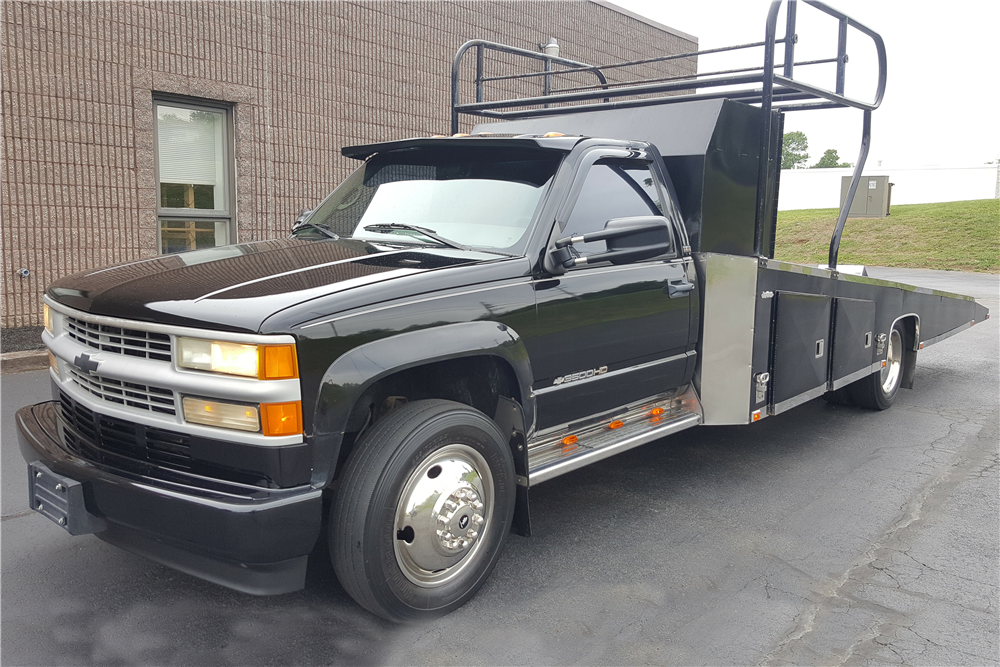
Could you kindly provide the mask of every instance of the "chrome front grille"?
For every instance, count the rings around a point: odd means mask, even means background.
[[[90,322],[67,315],[65,319],[65,330],[69,337],[92,348],[107,352],[163,361],[172,361],[171,344],[169,335],[135,329],[131,329]]]
[[[105,401],[153,412],[176,415],[174,395],[170,389],[130,382],[86,373],[74,365],[67,364],[70,378],[76,385]]]

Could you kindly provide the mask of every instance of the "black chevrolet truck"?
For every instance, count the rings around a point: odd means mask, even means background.
[[[880,411],[891,406],[899,389],[911,386],[918,351],[989,317],[986,309],[968,297],[877,280],[836,266],[839,241],[867,153],[871,115],[885,87],[885,52],[878,34],[820,2],[807,2],[839,27],[836,80],[829,90],[794,79],[796,19],[796,1],[785,10],[785,38],[776,37],[780,1],[769,10],[764,42],[733,48],[764,47],[764,66],[653,82],[607,83],[606,68],[483,41],[467,42],[456,56],[453,72],[453,136],[409,139],[342,149],[361,166],[317,207],[297,221],[289,237],[170,255],[76,274],[51,284],[43,300],[53,399],[17,412],[20,448],[29,466],[31,506],[73,535],[88,534],[201,578],[251,594],[279,594],[303,587],[307,561],[322,533],[328,536],[334,569],[345,590],[370,612],[397,621],[444,614],[469,600],[497,564],[508,533],[530,534],[529,489],[556,476],[696,425],[752,424],[818,397]],[[848,106],[863,111],[862,150],[824,268],[773,260],[783,116],[790,111]],[[853,29],[872,39],[879,57],[878,87],[871,103],[845,97],[846,34]],[[538,66],[509,77],[542,84],[543,95],[486,101],[484,60],[495,52]],[[552,78],[594,76],[595,85],[553,91]],[[468,134],[457,134],[461,114],[485,119]],[[462,82],[463,58],[475,53],[475,81]]]

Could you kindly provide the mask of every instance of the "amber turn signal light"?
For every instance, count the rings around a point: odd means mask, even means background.
[[[298,370],[294,345],[269,345],[260,347],[261,353],[259,359],[260,363],[258,377],[263,380],[291,379],[298,377]]]
[[[302,433],[303,427],[301,401],[281,403],[261,403],[260,410],[262,432],[266,436],[275,436],[296,435]]]

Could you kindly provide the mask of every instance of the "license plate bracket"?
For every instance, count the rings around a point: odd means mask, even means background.
[[[52,471],[39,461],[28,464],[28,475],[29,506],[63,528],[72,535],[81,535],[99,532],[107,528],[104,520],[91,514],[86,510],[83,483],[66,477]]]

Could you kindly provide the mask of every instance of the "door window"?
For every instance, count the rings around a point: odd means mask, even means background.
[[[578,199],[564,229],[559,233],[559,237],[570,237],[603,230],[608,219],[637,216],[663,216],[661,198],[648,163],[635,160],[605,159],[597,162],[591,167]],[[575,256],[584,256],[606,251],[605,241],[575,244],[569,248]]]

